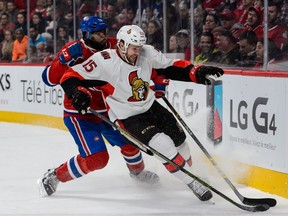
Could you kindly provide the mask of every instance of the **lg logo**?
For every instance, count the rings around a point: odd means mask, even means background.
[[[186,117],[191,116],[197,112],[199,108],[199,104],[197,102],[193,102],[191,96],[192,98],[193,93],[193,89],[185,89],[185,91],[183,93],[183,95],[181,99],[180,96],[178,92],[174,92],[172,95],[172,104],[175,108],[175,109],[179,111],[180,107],[180,103],[181,103],[183,110],[183,112]],[[182,104],[181,102],[182,100]]]
[[[260,133],[268,134],[269,130],[273,132],[274,136],[277,129],[275,119],[275,114],[273,114],[266,112],[262,111],[268,103],[268,98],[260,97],[259,97],[255,99],[252,109],[250,114],[248,111],[248,106],[247,102],[243,100],[239,102],[238,106],[234,104],[234,102],[231,98],[230,103],[230,126],[236,128],[240,127],[243,131],[244,130],[248,128],[248,119],[251,115],[254,128]],[[235,110],[236,108],[237,115],[234,114]]]

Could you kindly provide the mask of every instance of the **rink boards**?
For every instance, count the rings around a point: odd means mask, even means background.
[[[277,72],[263,72],[225,71],[226,75],[212,89],[202,85],[184,82],[170,82],[167,97],[173,106],[209,152],[216,158],[224,158],[238,165],[248,167],[249,173],[236,179],[241,183],[288,198],[288,153],[287,116],[288,74]],[[8,65],[0,65],[0,121],[15,122],[53,127],[65,129],[62,119],[63,91],[60,87],[49,88],[42,82],[41,75],[44,66],[26,65]],[[211,118],[213,118],[213,125],[211,130]]]

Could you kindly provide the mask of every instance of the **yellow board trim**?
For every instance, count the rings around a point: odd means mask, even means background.
[[[281,196],[285,198],[288,198],[288,174],[266,169],[259,167],[253,166],[249,166],[249,171],[245,179],[244,185],[248,185],[251,187],[256,188],[269,193],[274,194]]]
[[[247,171],[244,176],[231,178],[238,183],[252,187],[269,193],[278,195],[288,199],[288,174],[266,169],[255,166],[247,165],[237,162],[236,162],[235,167],[240,166],[244,167]],[[68,131],[64,124],[62,118],[38,114],[25,113],[0,111],[0,121],[19,123],[50,127]]]
[[[0,111],[0,121],[8,122],[12,122],[19,123],[35,125],[42,126],[50,127],[68,131],[67,130],[67,129],[63,122],[63,118],[58,117],[54,117],[46,115],[38,114],[27,113],[13,112]]]

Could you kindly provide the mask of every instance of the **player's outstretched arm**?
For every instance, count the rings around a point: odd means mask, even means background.
[[[192,81],[193,82],[206,85],[210,85],[211,83],[209,79],[208,80],[209,76],[214,76],[219,77],[223,75],[224,73],[223,69],[219,68],[220,67],[208,66],[202,65],[194,66],[191,62],[183,60],[176,60],[173,65],[164,69],[157,69],[156,71],[159,76],[164,75],[166,78],[174,80],[190,82]]]

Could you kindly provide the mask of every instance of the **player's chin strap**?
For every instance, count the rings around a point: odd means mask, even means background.
[[[251,198],[247,198],[241,195],[240,193],[229,179],[220,168],[216,162],[213,158],[201,143],[178,113],[165,96],[163,93],[162,98],[166,104],[185,129],[188,133],[193,139],[199,147],[202,150],[209,160],[217,170],[221,176],[226,182],[233,191],[241,201],[241,202],[245,204],[250,205],[266,204],[272,207],[276,205],[276,200],[271,198],[258,198],[260,199],[254,198],[256,199]]]
[[[93,114],[101,119],[119,131],[124,137],[132,142],[142,150],[148,150],[154,154],[156,156],[164,160],[173,166],[174,166],[185,174],[194,179],[227,201],[239,208],[243,210],[249,211],[252,212],[265,211],[269,209],[271,207],[267,204],[255,204],[255,206],[248,206],[242,205],[236,202],[203,180],[199,178],[187,170],[183,167],[177,164],[159,152],[153,148],[143,143],[139,140],[133,136],[134,135],[130,133],[118,125],[114,123],[104,116],[93,109],[92,108],[88,108]]]

